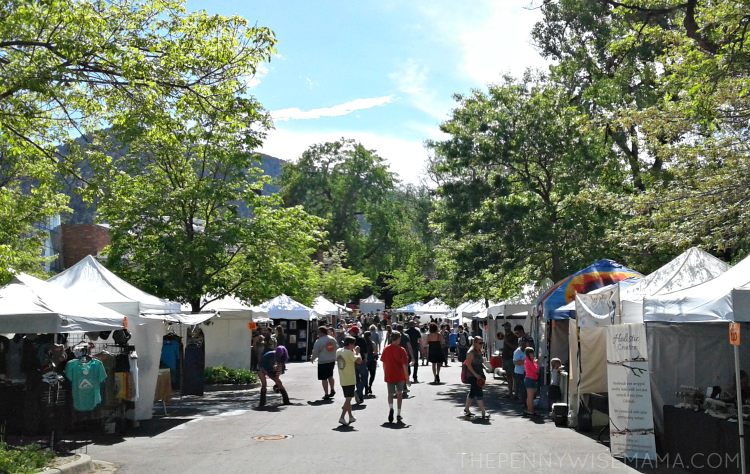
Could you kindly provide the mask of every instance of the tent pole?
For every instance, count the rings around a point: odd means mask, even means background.
[[[617,282],[618,288],[618,310],[619,320],[619,324],[622,324],[622,320],[621,301],[621,292],[620,281]]]
[[[183,389],[184,371],[184,350],[185,346],[183,343],[183,352],[180,356],[180,402],[179,406],[180,410],[182,409],[183,401],[184,387]],[[180,339],[182,342],[182,332],[183,326],[180,321]]]
[[[738,420],[740,448],[741,470],[742,474],[746,474],[746,464],[745,453],[744,432],[743,404],[741,388],[740,364],[739,349],[739,345],[734,345],[734,352],[735,370],[737,393]]]

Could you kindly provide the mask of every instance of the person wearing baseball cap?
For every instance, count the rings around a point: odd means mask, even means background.
[[[515,377],[514,372],[515,366],[513,360],[513,356],[514,352],[518,346],[518,337],[511,331],[511,323],[506,321],[503,325],[504,331],[504,338],[502,352],[502,366],[507,380],[508,388],[508,393],[503,397],[512,399],[515,395]]]
[[[359,347],[359,354],[362,359],[362,363],[355,365],[356,377],[356,389],[355,404],[359,405],[362,403],[364,395],[364,390],[367,385],[368,377],[369,373],[367,363],[367,342],[360,334],[360,330],[358,326],[354,325],[349,330],[350,335],[355,338],[357,347]]]

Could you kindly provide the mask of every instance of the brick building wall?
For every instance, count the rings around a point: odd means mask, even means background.
[[[62,246],[63,264],[65,269],[69,268],[79,262],[88,255],[96,256],[105,246],[109,245],[111,241],[108,228],[104,226],[93,224],[62,224]]]

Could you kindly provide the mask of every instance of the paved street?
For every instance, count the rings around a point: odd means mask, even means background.
[[[404,402],[404,425],[388,424],[386,388],[380,366],[374,390],[376,397],[355,408],[356,423],[347,428],[337,424],[343,399],[339,389],[333,402],[321,402],[322,389],[316,378],[316,366],[309,363],[292,363],[283,379],[293,402],[293,406],[282,406],[279,395],[269,395],[269,407],[263,410],[253,409],[258,399],[258,390],[239,392],[212,392],[201,398],[185,397],[185,408],[144,423],[134,437],[118,438],[89,447],[88,453],[95,459],[110,461],[120,465],[122,473],[222,473],[269,472],[330,473],[350,469],[358,474],[394,471],[402,473],[449,472],[582,472],[639,472],[611,458],[606,447],[569,429],[557,428],[549,419],[533,421],[520,416],[520,406],[497,398],[506,389],[497,382],[489,381],[485,395],[492,418],[489,422],[467,421],[459,416],[469,387],[459,384],[459,366],[457,362],[441,372],[442,386],[424,383],[433,379],[427,367],[420,367],[422,383],[413,385],[409,399]],[[255,441],[254,436],[291,435],[290,439],[271,441]]]

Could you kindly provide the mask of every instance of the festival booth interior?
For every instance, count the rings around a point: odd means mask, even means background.
[[[128,328],[132,336],[130,343],[138,349],[138,374],[139,396],[135,403],[135,410],[128,413],[128,417],[135,420],[143,420],[152,418],[154,397],[159,371],[164,330],[163,316],[180,312],[180,305],[154,296],[144,292],[121,279],[89,255],[75,265],[48,280],[52,284],[64,289],[76,298],[82,300],[94,301],[120,314],[128,317]]]
[[[651,377],[651,391],[655,423],[657,433],[664,433],[664,406],[677,404],[681,401],[676,394],[682,385],[704,388],[718,386],[724,390],[734,384],[735,369],[733,347],[729,342],[729,323],[738,322],[746,335],[750,329],[750,274],[750,258],[746,258],[719,276],[696,286],[661,295],[646,296],[643,301],[643,317],[646,324]],[[750,361],[750,344],[740,344],[740,358],[746,372]]]
[[[212,320],[202,325],[201,329],[204,334],[205,367],[223,367],[235,369],[247,369],[251,368],[252,338],[253,332],[248,325],[253,322],[252,307],[230,296],[216,299],[209,296],[203,299],[210,301],[202,307],[201,313],[209,313]],[[190,313],[191,309],[190,305],[182,305],[183,313]]]
[[[381,314],[385,309],[385,302],[379,299],[373,294],[366,299],[360,300],[359,311],[364,314],[369,313],[376,313],[378,310]]]
[[[61,430],[67,427],[74,411],[85,414],[98,406],[84,407],[79,405],[77,391],[85,390],[84,382],[90,384],[87,365],[81,369],[84,376],[80,378],[72,371],[74,354],[67,341],[72,333],[95,333],[121,330],[128,324],[124,316],[103,306],[75,296],[49,283],[21,272],[0,289],[0,327],[4,336],[0,336],[0,351],[3,355],[0,367],[0,425],[7,434],[18,432],[30,435]],[[74,358],[89,356],[88,343]],[[62,378],[63,374],[70,379],[80,380],[79,384],[69,384]],[[107,380],[115,374],[107,374]],[[98,378],[93,382],[103,382]],[[107,382],[114,384],[113,378]]]
[[[537,301],[533,311],[533,316],[537,330],[539,343],[537,349],[543,366],[547,366],[547,360],[554,358],[559,358],[565,363],[569,358],[569,324],[570,318],[567,313],[554,317],[554,311],[563,306],[574,301],[575,295],[579,293],[585,294],[595,290],[632,277],[642,277],[643,275],[612,260],[606,259],[601,259],[558,282],[548,289]]]
[[[260,309],[268,312],[268,317],[273,320],[274,325],[282,326],[286,339],[286,347],[292,360],[308,360],[317,325],[319,316],[314,310],[283,294],[259,305]]]

